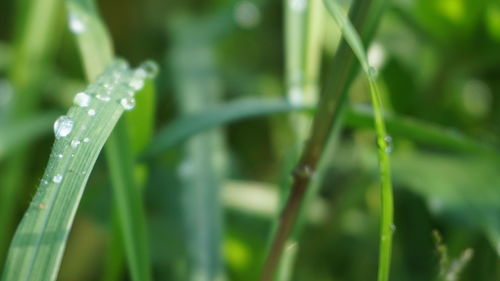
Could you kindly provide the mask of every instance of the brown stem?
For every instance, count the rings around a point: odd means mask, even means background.
[[[279,219],[277,229],[264,265],[260,280],[265,281],[273,280],[280,261],[286,243],[290,236],[301,210],[312,175],[326,146],[331,129],[338,122],[345,100],[348,87],[354,76],[358,67],[355,57],[347,44],[343,39],[334,58],[334,62],[329,81],[323,88],[322,93],[313,122],[311,134],[296,169],[293,174],[293,180],[289,196]],[[376,27],[386,0],[355,0],[350,11],[350,20],[363,37],[365,44],[372,36]],[[368,10],[372,10],[369,15]]]

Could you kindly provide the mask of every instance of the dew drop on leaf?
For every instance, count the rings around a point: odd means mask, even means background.
[[[123,110],[131,110],[135,107],[136,103],[135,99],[132,97],[128,97],[126,98],[122,98],[120,101],[121,106],[125,109]]]
[[[91,140],[87,137],[83,139],[83,142],[87,143]]]
[[[89,116],[93,116],[97,113],[96,112],[94,109],[89,109],[87,113],[88,113]]]
[[[86,25],[78,15],[74,13],[70,13],[69,16],[69,26],[71,31],[76,34],[80,34],[86,31]]]
[[[133,76],[129,82],[129,86],[133,89],[137,91],[141,90],[144,86],[144,79],[143,77],[139,77],[135,75]]]
[[[81,141],[74,139],[76,140],[72,140],[71,143],[71,147],[73,148],[77,148],[79,146],[80,142]]]
[[[143,70],[147,78],[153,78],[157,75],[159,70],[158,66],[155,62],[151,61],[147,61],[143,63],[142,63],[139,68],[138,71]],[[143,75],[138,75],[141,76]]]
[[[73,121],[69,117],[64,115],[60,117],[55,121],[54,126],[55,137],[58,139],[64,137],[68,136],[71,132],[73,128]]]
[[[61,174],[58,174],[54,176],[52,180],[54,183],[60,183],[62,181],[63,177]]]
[[[102,101],[106,102],[110,101],[111,97],[107,95],[98,94],[97,93],[96,98]]]
[[[385,148],[385,152],[387,153],[391,153],[393,149],[393,144],[392,137],[388,135],[384,137],[384,141],[386,145]]]
[[[91,98],[87,93],[83,92],[80,92],[76,94],[73,103],[81,107],[85,107],[89,106]]]

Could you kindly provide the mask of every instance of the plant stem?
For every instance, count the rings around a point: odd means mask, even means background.
[[[307,193],[310,182],[329,137],[331,129],[339,120],[348,87],[353,78],[358,66],[356,59],[348,44],[343,39],[334,58],[334,65],[330,77],[331,81],[323,88],[322,93],[313,122],[311,134],[298,164],[293,173],[292,184],[289,197],[280,216],[278,228],[273,240],[261,274],[261,281],[269,281],[273,279],[283,251],[299,214]],[[358,0],[353,3],[350,13],[351,21],[360,34],[364,35],[365,41],[369,41],[378,22],[385,0],[376,1],[368,0]],[[369,15],[368,11],[371,7],[375,7]]]

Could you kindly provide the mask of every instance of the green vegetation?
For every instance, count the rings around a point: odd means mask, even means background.
[[[0,147],[0,273],[2,281],[33,280],[112,281],[185,280],[189,281],[242,280],[284,281],[291,280],[432,280],[437,281],[500,280],[500,132],[499,128],[500,58],[500,7],[497,1],[449,0],[302,0],[180,1],[10,0],[0,2]]]

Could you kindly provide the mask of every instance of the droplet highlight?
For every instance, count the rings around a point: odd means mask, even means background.
[[[97,112],[93,109],[89,109],[87,112],[89,116],[94,116],[96,113]]]
[[[131,110],[135,107],[136,103],[135,99],[132,97],[126,97],[128,98],[124,98],[120,99],[120,103],[123,108],[127,111]]]
[[[90,95],[84,92],[80,92],[76,94],[73,101],[75,105],[77,105],[81,107],[88,107],[90,103],[91,99]]]
[[[72,148],[76,148],[80,145],[80,141],[75,139],[76,140],[72,140],[71,142],[71,146]]]
[[[86,25],[83,21],[78,15],[74,13],[70,13],[69,16],[69,26],[71,31],[76,34],[80,34],[86,31]]]
[[[142,69],[146,75],[147,78],[153,78],[158,74],[159,70],[158,66],[155,62],[151,61],[147,61],[141,64],[139,69]]]
[[[385,146],[385,150],[383,150],[387,153],[391,153],[393,150],[393,141],[391,136],[388,135],[384,137]]]
[[[97,94],[96,97],[97,99],[102,101],[107,102],[111,100],[111,97],[107,95]]]
[[[54,183],[61,183],[63,178],[64,177],[60,174],[58,174],[54,176],[52,180]]]
[[[68,136],[71,132],[72,131],[74,122],[69,117],[64,115],[60,117],[55,121],[54,126],[55,137],[58,139],[64,137]]]

